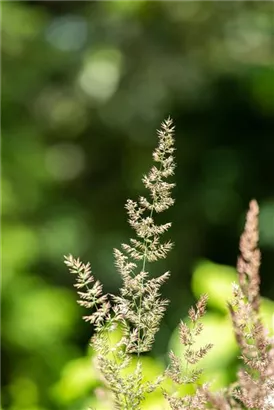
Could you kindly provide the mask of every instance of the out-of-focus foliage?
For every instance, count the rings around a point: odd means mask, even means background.
[[[2,407],[6,410],[80,410],[95,402],[94,391],[100,387],[100,382],[91,365],[91,356],[85,349],[92,330],[80,320],[82,312],[75,302],[72,281],[62,264],[62,255],[71,252],[91,261],[94,273],[105,284],[106,291],[115,292],[121,283],[114,270],[111,250],[130,236],[123,207],[126,199],[142,194],[141,176],[147,169],[156,139],[154,130],[169,113],[176,123],[177,171],[176,205],[168,217],[174,222],[171,234],[176,246],[169,260],[155,267],[158,273],[168,269],[173,273],[165,292],[171,304],[155,345],[154,358],[147,358],[151,372],[162,368],[171,335],[193,300],[189,285],[193,266],[203,257],[228,266],[235,266],[239,234],[243,227],[244,214],[251,197],[256,197],[261,207],[262,295],[273,299],[274,202],[272,174],[274,150],[273,6],[271,2],[153,2],[139,1],[87,2],[2,2],[2,5],[2,329]],[[209,332],[227,335],[226,344],[218,344],[219,361],[208,360],[208,369],[221,385],[233,377],[235,346],[227,327],[225,308],[229,281],[234,275],[234,270],[206,263],[196,267],[193,278],[193,290],[196,297],[201,290],[210,293],[211,310],[207,317]],[[149,409],[157,407],[157,396]],[[273,307],[269,301],[265,305],[270,312]],[[230,362],[229,371],[220,366]]]

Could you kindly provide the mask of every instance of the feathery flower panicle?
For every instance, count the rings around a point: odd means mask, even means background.
[[[244,231],[240,239],[240,250],[241,254],[238,259],[237,268],[239,276],[239,282],[243,293],[257,313],[259,309],[260,297],[259,291],[260,283],[259,269],[260,265],[260,250],[257,248],[259,236],[258,227],[258,220],[259,208],[256,201],[252,200],[250,203],[246,218],[246,222]]]
[[[66,259],[64,263],[68,266],[70,273],[76,274],[76,283],[73,285],[76,287],[79,298],[78,303],[82,306],[86,308],[90,309],[95,307],[96,310],[91,315],[82,317],[84,320],[94,324],[97,330],[101,329],[102,325],[109,314],[110,304],[107,300],[107,296],[103,294],[102,289],[103,287],[99,281],[94,282],[94,278],[91,273],[90,263],[84,264],[78,259],[73,258],[73,255],[63,257]],[[93,283],[92,287],[89,286]]]
[[[203,327],[201,320],[206,312],[206,307],[208,296],[206,295],[202,295],[196,305],[196,309],[193,307],[190,308],[188,314],[190,322],[190,326],[183,322],[180,323],[179,332],[180,341],[184,348],[183,359],[178,357],[171,351],[169,355],[171,363],[169,367],[166,371],[166,376],[170,378],[176,385],[187,384],[197,384],[200,377],[203,371],[203,369],[195,367],[199,361],[204,358],[209,351],[214,346],[211,344],[207,344],[199,349],[194,349],[194,345],[197,337],[201,334]],[[201,387],[196,388],[195,394],[191,396],[187,396],[180,398],[173,394],[170,394],[164,391],[164,395],[172,409],[204,409],[206,408],[208,389],[208,385],[206,384]]]
[[[260,295],[259,290],[260,280],[259,276],[260,252],[257,248],[258,240],[258,220],[259,208],[256,201],[252,199],[247,214],[245,228],[240,240],[240,250],[241,254],[238,260],[237,267],[239,279],[239,285],[233,283],[233,299],[228,305],[232,320],[236,339],[241,351],[241,358],[244,364],[244,368],[241,368],[238,373],[238,386],[233,392],[234,397],[238,399],[246,408],[250,409],[257,408],[263,410],[274,409],[273,404],[268,404],[269,398],[273,398],[274,392],[274,345],[273,340],[269,338],[268,333],[261,320],[259,311],[260,305]]]
[[[70,255],[64,259],[71,273],[76,274],[76,285],[80,305],[94,310],[90,315],[83,318],[94,325],[95,332],[92,339],[92,345],[97,353],[96,362],[105,383],[113,393],[114,402],[117,409],[130,410],[136,410],[140,408],[140,403],[144,400],[145,394],[152,392],[163,381],[163,376],[158,377],[153,383],[144,381],[140,358],[134,371],[128,375],[124,373],[124,369],[131,363],[131,353],[137,353],[138,359],[140,354],[151,349],[168,301],[161,298],[160,287],[169,277],[169,271],[156,278],[149,278],[147,264],[166,257],[173,244],[169,241],[162,242],[161,238],[170,227],[171,223],[158,225],[155,220],[155,214],[162,212],[175,203],[170,193],[175,184],[166,181],[167,177],[173,176],[175,165],[173,156],[174,144],[172,120],[169,118],[161,124],[161,128],[158,132],[158,145],[153,154],[155,164],[142,180],[149,193],[149,197],[140,197],[138,201],[128,200],[125,206],[127,211],[129,224],[134,229],[136,237],[130,239],[129,244],[122,244],[122,250],[114,249],[115,266],[121,276],[123,285],[119,295],[104,295],[99,281],[94,282],[89,263],[85,265],[79,259],[75,259]],[[109,333],[115,329],[119,325],[122,331],[122,337],[114,346],[110,344]]]
[[[122,251],[114,249],[115,263],[123,280],[123,286],[121,290],[121,296],[114,298],[115,305],[123,316],[123,326],[124,336],[127,341],[127,352],[139,354],[151,350],[155,335],[159,329],[160,323],[165,311],[168,301],[160,298],[160,286],[169,278],[169,272],[165,273],[156,279],[149,279],[149,274],[146,270],[147,264],[166,257],[172,246],[171,241],[162,242],[160,237],[170,228],[171,223],[159,225],[155,223],[155,214],[162,212],[170,207],[175,202],[171,195],[171,189],[176,185],[165,180],[174,173],[175,164],[173,156],[174,144],[172,120],[169,118],[161,124],[161,128],[158,132],[158,145],[153,154],[153,159],[156,164],[151,169],[143,178],[144,185],[149,191],[149,198],[141,196],[138,201],[128,200],[125,206],[128,214],[129,223],[136,233],[136,238],[131,238],[129,244],[122,244]]]

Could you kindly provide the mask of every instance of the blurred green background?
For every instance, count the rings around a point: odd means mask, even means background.
[[[94,2],[34,1],[12,2],[2,2],[2,333],[2,408],[6,410],[81,410],[92,404],[99,409],[107,407],[96,400],[95,394],[100,383],[92,365],[92,352],[87,349],[92,329],[80,319],[83,311],[75,302],[76,298],[72,285],[73,281],[63,264],[63,255],[71,253],[91,262],[94,274],[102,281],[107,292],[116,292],[120,285],[120,279],[113,266],[112,248],[117,247],[131,235],[124,208],[125,200],[145,193],[140,178],[151,166],[151,154],[157,142],[156,129],[164,118],[171,114],[176,124],[176,205],[164,215],[164,220],[174,222],[169,234],[176,246],[167,260],[151,267],[152,274],[171,269],[172,277],[162,292],[171,302],[151,356],[145,358],[147,371],[155,374],[164,367],[167,349],[179,350],[175,327],[202,291],[210,294],[210,311],[206,319],[207,329],[204,339],[213,337],[216,346],[206,364],[207,374],[217,379],[217,387],[235,378],[237,351],[227,318],[225,300],[230,297],[230,283],[236,278],[234,268],[238,252],[238,242],[249,200],[255,197],[260,205],[260,243],[263,255],[261,272],[265,319],[270,323],[274,296],[274,194],[273,171],[274,145],[274,14],[272,2],[162,2],[130,1]],[[156,395],[145,407],[159,409],[160,398]]]

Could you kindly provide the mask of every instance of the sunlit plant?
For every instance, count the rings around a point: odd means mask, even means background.
[[[142,366],[142,355],[151,350],[167,306],[169,302],[161,297],[160,287],[170,278],[170,272],[164,272],[155,278],[150,276],[149,271],[150,264],[166,257],[173,246],[171,241],[163,241],[162,237],[170,227],[172,223],[156,224],[157,214],[166,210],[175,203],[170,193],[175,184],[167,181],[175,171],[174,152],[174,129],[171,118],[167,118],[162,124],[158,134],[158,145],[153,154],[154,164],[142,181],[149,192],[148,198],[141,196],[138,201],[128,200],[125,207],[127,211],[129,224],[135,232],[135,237],[131,239],[119,249],[113,249],[116,268],[122,279],[122,286],[118,295],[104,294],[102,284],[92,276],[90,263],[85,264],[71,255],[64,257],[70,272],[76,275],[76,287],[79,299],[78,303],[91,312],[83,318],[93,326],[92,348],[96,351],[96,366],[100,373],[103,383],[111,394],[114,408],[121,410],[141,410],[147,396],[160,387],[168,408],[175,410],[184,409],[192,410],[209,409],[229,410],[248,409],[269,410],[274,408],[274,342],[262,323],[260,316],[259,270],[260,260],[260,253],[257,247],[258,239],[258,206],[255,200],[251,201],[246,221],[245,229],[240,242],[241,255],[237,265],[239,284],[233,284],[233,297],[228,305],[237,342],[241,351],[240,358],[242,365],[238,373],[237,382],[218,393],[211,393],[210,383],[201,383],[200,378],[203,371],[198,364],[214,345],[209,343],[195,349],[196,338],[202,337],[203,326],[202,319],[206,313],[207,295],[202,295],[196,305],[189,309],[189,321],[179,323],[179,338],[184,350],[181,358],[170,352],[170,364],[164,373],[154,380],[146,380]],[[193,394],[180,395],[181,385],[192,385]],[[122,330],[117,341],[111,336],[118,329]],[[168,379],[170,388],[166,387]],[[132,362],[137,357],[132,368]]]

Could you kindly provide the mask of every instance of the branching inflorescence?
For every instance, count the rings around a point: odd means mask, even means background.
[[[129,224],[135,232],[135,238],[130,239],[129,243],[122,245],[122,250],[114,249],[115,265],[122,279],[122,286],[118,295],[106,295],[100,282],[94,280],[89,263],[85,264],[71,255],[64,258],[70,272],[76,275],[76,287],[79,298],[78,303],[92,312],[83,319],[93,324],[94,332],[91,342],[96,352],[96,365],[101,374],[104,384],[112,394],[115,408],[121,410],[140,410],[146,396],[160,386],[164,379],[170,379],[175,386],[172,393],[161,388],[167,404],[172,410],[196,410],[207,409],[232,410],[247,409],[269,410],[274,408],[274,342],[268,335],[260,319],[260,279],[259,275],[260,253],[257,247],[258,237],[258,206],[255,200],[251,201],[244,232],[240,241],[240,255],[237,266],[239,277],[239,285],[233,284],[233,298],[228,305],[237,341],[241,350],[241,356],[244,366],[239,372],[237,383],[218,393],[211,393],[209,383],[200,384],[199,379],[203,370],[197,365],[214,345],[208,344],[195,350],[194,344],[203,331],[202,318],[206,312],[207,295],[202,295],[195,307],[189,308],[189,324],[181,322],[179,328],[179,335],[183,350],[183,357],[178,357],[170,351],[170,365],[162,376],[151,382],[145,381],[142,369],[142,354],[151,350],[168,302],[161,298],[160,288],[170,276],[168,271],[155,278],[150,277],[148,268],[150,263],[166,257],[172,246],[171,241],[163,241],[162,237],[170,227],[172,223],[157,224],[155,218],[157,214],[166,210],[175,202],[170,193],[175,184],[166,181],[174,174],[174,129],[172,121],[169,117],[162,124],[158,133],[159,143],[153,154],[154,165],[143,179],[144,186],[150,191],[148,198],[141,196],[138,201],[128,200],[125,207],[127,211]],[[192,384],[194,388],[194,394],[181,397],[176,386]],[[132,372],[125,371],[131,362],[134,354],[137,359],[136,366]],[[110,336],[119,327],[121,336],[115,343]]]

